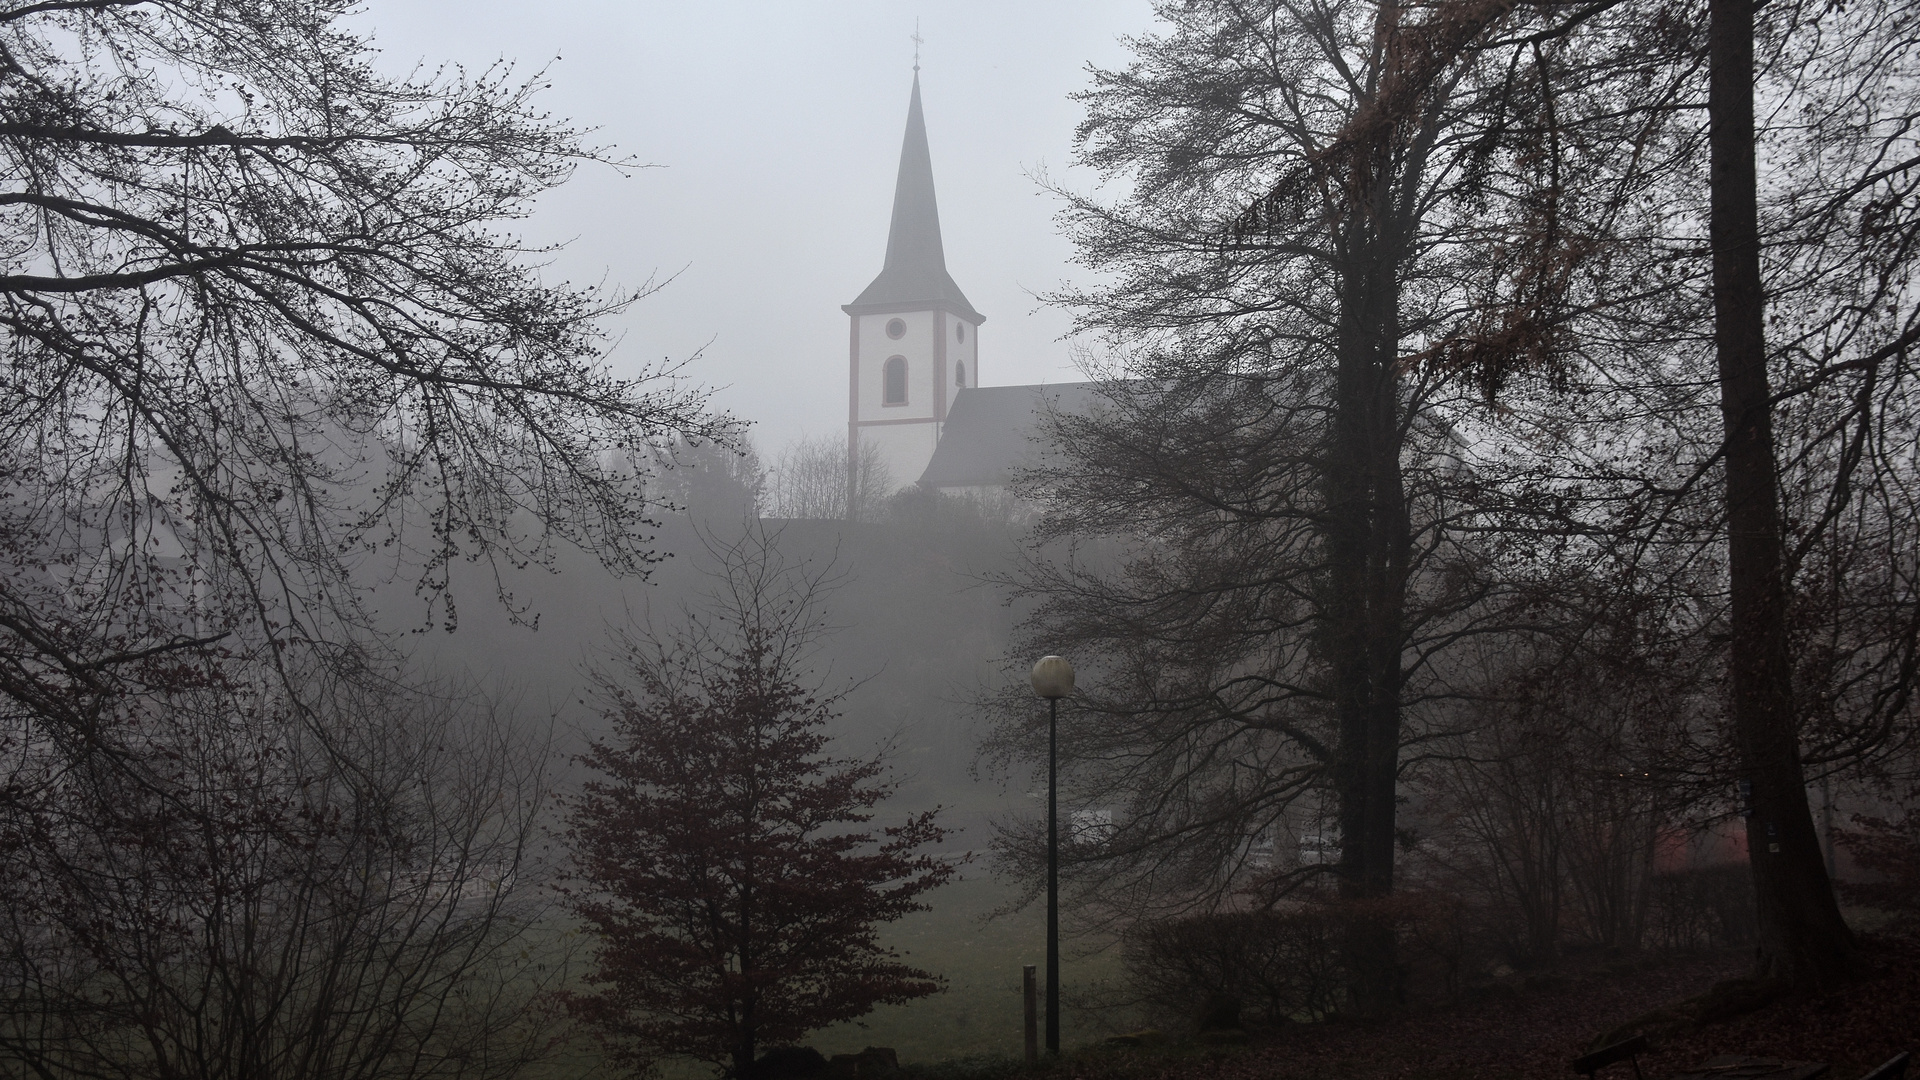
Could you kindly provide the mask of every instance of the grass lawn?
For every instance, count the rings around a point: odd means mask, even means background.
[[[838,1025],[815,1034],[808,1042],[826,1054],[857,1052],[868,1045],[894,1047],[904,1064],[981,1055],[1019,1056],[1022,1051],[1021,965],[1036,965],[1044,993],[1044,903],[1037,903],[1018,913],[987,921],[983,917],[1015,896],[1011,888],[995,882],[982,868],[968,867],[966,879],[947,885],[928,897],[932,907],[883,930],[883,940],[903,953],[905,961],[946,977],[947,991],[906,1005],[881,1007],[862,1021]],[[1120,966],[1115,951],[1082,957],[1074,942],[1063,946],[1062,987],[1069,1006],[1063,1008],[1062,1045],[1069,1047],[1099,1039],[1109,1032],[1091,1012],[1071,1007],[1071,998],[1099,981],[1116,977]]]

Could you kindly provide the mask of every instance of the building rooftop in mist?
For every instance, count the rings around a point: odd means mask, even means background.
[[[925,487],[940,488],[1009,487],[1015,471],[1034,462],[1035,436],[1041,418],[1049,408],[1067,412],[1087,412],[1094,399],[1095,383],[1074,383],[981,387],[957,389],[935,452],[919,481]]]

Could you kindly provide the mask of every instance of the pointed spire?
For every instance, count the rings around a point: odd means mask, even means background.
[[[917,265],[919,269],[944,272],[944,256],[930,156],[930,149],[923,116],[919,79],[916,73],[913,83],[905,135],[900,158],[885,267],[888,271]]]
[[[922,108],[919,78],[915,73],[899,166],[886,256],[882,272],[845,310],[854,315],[882,309],[904,310],[908,304],[947,308],[975,323],[983,321],[946,271],[929,148]]]

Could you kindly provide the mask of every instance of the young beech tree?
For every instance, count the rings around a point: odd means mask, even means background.
[[[953,867],[921,849],[945,836],[929,810],[875,834],[872,808],[896,790],[879,760],[829,757],[827,728],[841,695],[823,693],[806,667],[825,628],[820,603],[831,576],[782,562],[772,537],[756,528],[737,542],[708,545],[718,564],[705,604],[685,610],[673,631],[622,636],[618,664],[593,673],[614,732],[579,758],[598,774],[571,804],[567,833],[581,886],[571,893],[573,907],[600,938],[590,989],[568,996],[569,1008],[599,1031],[621,1059],[639,1066],[671,1054],[711,1061],[743,1076],[760,1046],[796,1040],[808,1031],[940,990],[939,977],[907,965],[876,940],[876,927],[926,907],[917,898],[948,879]]]

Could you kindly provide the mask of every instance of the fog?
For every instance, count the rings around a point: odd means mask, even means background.
[[[1075,380],[1066,313],[1036,298],[1073,276],[1072,248],[1055,223],[1056,200],[1040,190],[1039,174],[1088,186],[1097,180],[1069,163],[1087,64],[1123,64],[1121,37],[1150,27],[1146,2],[1023,4],[570,3],[547,5],[532,19],[519,4],[398,1],[370,5],[358,16],[394,73],[448,62],[475,71],[502,60],[524,75],[545,69],[544,107],[595,133],[591,140],[647,167],[626,170],[589,162],[513,228],[533,244],[553,245],[547,278],[632,287],[653,279],[662,287],[609,324],[616,372],[652,361],[690,359],[684,376],[715,391],[715,405],[746,421],[766,464],[793,438],[845,431],[847,317],[841,310],[880,270],[917,51],[948,269],[985,317],[979,382],[996,385]],[[899,580],[897,552],[808,530],[788,537],[796,558],[842,559],[852,579],[832,605],[846,631],[828,653],[838,679],[877,679],[852,701],[851,735],[873,745],[901,727],[949,725],[1004,642],[1007,620],[976,576],[1002,567],[1013,546],[952,561],[934,579]],[[611,581],[590,557],[563,557],[558,574],[538,570],[510,577],[515,603],[527,604],[540,629],[515,624],[489,597],[488,572],[456,575],[460,631],[411,635],[410,647],[422,664],[520,696],[527,707],[593,725],[576,700],[583,665],[594,659],[610,625],[671,611],[700,582],[698,545],[686,516],[672,516],[658,543],[671,561],[644,580]],[[381,616],[393,630],[419,629],[424,608],[404,580],[381,592]],[[937,787],[963,780],[972,752],[961,733],[941,731]],[[904,637],[890,602],[968,610],[969,620],[933,620]],[[731,509],[711,515],[715,529],[739,527]],[[939,648],[938,677],[926,677],[927,654]],[[902,752],[924,754],[929,740],[916,737]],[[901,699],[910,684],[924,700]],[[968,638],[968,656],[949,646]]]
[[[1516,4],[1180,0],[665,4],[656,0],[57,0],[0,14],[0,599],[0,1076],[696,1077],[732,1080],[1495,1076],[1704,1075],[1900,1077],[1920,1000],[1920,454],[1920,48],[1911,1]]]
[[[949,270],[985,317],[980,383],[1000,386],[1077,378],[1066,343],[1068,315],[1035,299],[1073,275],[1072,250],[1054,224],[1055,201],[1039,192],[1033,173],[1090,185],[1069,161],[1086,64],[1119,65],[1126,57],[1119,39],[1151,25],[1145,1],[1030,3],[674,3],[595,0],[541,4],[395,0],[371,5],[361,14],[393,71],[447,60],[476,68],[504,58],[529,73],[545,67],[552,82],[541,101],[628,157],[657,167],[622,175],[605,166],[585,165],[519,228],[530,241],[567,244],[552,260],[552,278],[629,285],[672,277],[665,289],[613,322],[615,367],[701,354],[688,376],[717,390],[716,404],[753,423],[755,444],[770,455],[795,436],[845,430],[846,304],[880,269],[919,28],[921,73]]]

